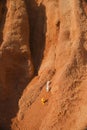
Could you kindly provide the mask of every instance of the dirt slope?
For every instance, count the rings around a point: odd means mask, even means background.
[[[0,31],[1,35],[0,40],[0,95],[0,124],[1,130],[87,130],[87,26],[87,0],[23,0],[10,0],[4,1],[4,0],[0,2]],[[46,84],[49,79],[51,82],[50,86],[51,88],[50,92],[46,93]],[[44,104],[40,103],[42,98],[44,98],[48,101]]]

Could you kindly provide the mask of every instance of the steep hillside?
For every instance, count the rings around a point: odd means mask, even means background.
[[[0,116],[0,124],[1,130],[87,130],[87,40],[87,4],[87,0],[6,0],[1,0],[0,3],[0,53]],[[50,90],[48,93],[46,90],[47,81],[50,81]],[[42,99],[47,100],[43,105]]]

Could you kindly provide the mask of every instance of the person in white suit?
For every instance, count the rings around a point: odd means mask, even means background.
[[[46,87],[46,92],[49,92],[51,88],[50,87],[50,83],[52,82],[48,81],[47,80]]]

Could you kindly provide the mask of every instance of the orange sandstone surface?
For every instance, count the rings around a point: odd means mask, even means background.
[[[0,3],[0,130],[87,130],[87,0],[1,0]],[[50,81],[50,90],[48,93],[46,90],[47,81]],[[45,103],[42,101],[45,100]]]

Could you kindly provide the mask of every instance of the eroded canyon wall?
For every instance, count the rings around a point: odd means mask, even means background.
[[[87,0],[36,0],[38,1],[32,0],[8,0],[1,4],[1,12],[4,4],[5,8],[3,17],[1,16],[1,32],[2,36],[1,40],[0,63],[1,74],[0,72],[1,88],[1,99],[6,98],[3,100],[1,100],[2,104],[1,111],[2,112],[1,117],[2,129],[23,130],[82,130],[86,130],[87,124],[87,87],[87,38],[87,26],[86,28],[87,20]],[[51,89],[49,93],[46,92],[45,88],[48,80],[52,83],[50,85]],[[2,108],[10,104],[10,107],[14,108],[11,113],[7,108],[6,113],[2,113],[6,110]],[[41,103],[41,98],[44,97],[48,100],[43,106]],[[2,126],[5,124],[6,127]],[[33,79],[30,81],[31,77]],[[8,99],[8,101],[5,100]]]
[[[1,124],[4,124],[3,128],[4,127],[6,126],[5,122],[8,122],[10,116],[11,117],[13,116],[12,111],[17,111],[17,106],[11,104],[16,104],[18,101],[18,97],[19,99],[20,95],[27,84],[31,79],[33,75],[34,70],[33,67],[29,45],[29,27],[28,16],[26,8],[25,2],[20,0],[16,1],[17,0],[6,0],[8,1],[3,0],[5,1],[0,1],[1,6],[1,10],[0,31],[1,36],[0,39],[0,100],[1,104],[0,111],[0,116]],[[12,103],[13,102],[15,103]]]

